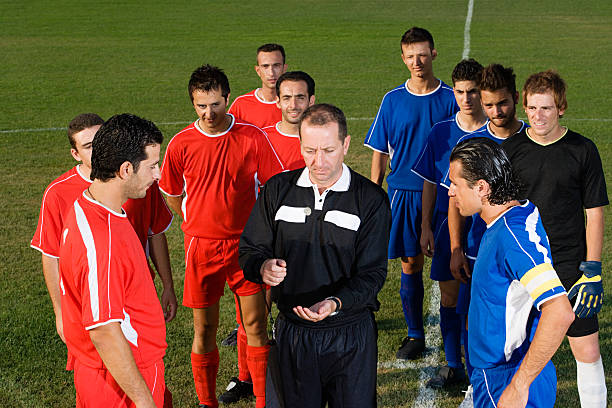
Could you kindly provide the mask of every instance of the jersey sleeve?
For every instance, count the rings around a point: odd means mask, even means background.
[[[278,154],[275,150],[268,137],[264,132],[258,129],[256,138],[258,159],[258,165],[257,178],[261,184],[265,184],[269,178],[285,170],[281,160]]]
[[[183,176],[184,170],[184,166],[180,150],[179,141],[175,139],[171,140],[166,150],[161,171],[161,177],[159,183],[159,187],[161,191],[170,196],[180,196],[184,191],[184,180]]]
[[[434,184],[438,184],[436,180],[435,171],[434,138],[435,140],[435,127],[433,128],[428,138],[425,146],[423,150],[419,156],[412,170],[416,174],[428,182]]]
[[[587,144],[587,157],[585,162],[584,177],[582,185],[582,196],[585,209],[586,208],[593,208],[603,206],[609,204],[604,174],[602,167],[601,159],[597,148],[594,143],[589,140]]]
[[[173,216],[160,192],[158,184],[154,183],[151,188],[151,217],[148,235],[150,236],[159,234],[165,232],[170,226],[173,220]]]
[[[364,145],[374,150],[382,153],[389,154],[389,130],[390,132],[388,121],[389,109],[388,104],[389,106],[388,94],[383,98],[376,116],[366,136]]]
[[[529,217],[524,229],[510,229],[506,223],[508,235],[506,240],[507,244],[504,258],[505,268],[510,277],[519,281],[529,294],[533,301],[538,311],[543,303],[555,297],[566,294],[565,290],[552,265],[550,257],[550,249],[547,243],[547,238],[542,228],[536,232],[536,226],[529,222]],[[504,217],[500,222],[506,222]]]
[[[61,207],[53,191],[48,188],[44,193],[41,205],[37,227],[30,244],[32,248],[36,249],[45,255],[55,258],[59,257],[60,238],[62,226]]]

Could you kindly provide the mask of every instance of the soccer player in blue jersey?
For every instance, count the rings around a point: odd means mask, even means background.
[[[554,407],[556,395],[556,371],[550,360],[562,341],[566,331],[575,318],[566,293],[552,265],[550,246],[537,209],[529,200],[518,201],[520,187],[509,160],[499,144],[485,138],[472,138],[456,146],[451,153],[449,196],[454,197],[461,214],[467,216],[477,213],[488,224],[480,246],[481,256],[477,257],[472,276],[472,296],[469,313],[469,340],[470,358],[474,368],[471,379],[474,390],[474,407]]]
[[[423,178],[421,237],[420,241],[422,252],[432,258],[430,277],[439,283],[441,295],[440,316],[440,324],[447,365],[441,368],[438,375],[428,381],[427,387],[441,388],[465,380],[465,375],[461,357],[461,317],[455,312],[460,281],[455,279],[450,271],[450,246],[447,220],[448,212],[448,198],[447,189],[440,184],[447,171],[451,151],[461,137],[472,132],[485,129],[487,120],[480,103],[479,84],[483,66],[473,59],[460,61],[452,72],[453,90],[460,111],[450,118],[434,125],[429,136],[425,147],[412,171]]]
[[[387,178],[388,192],[392,209],[392,222],[389,249],[389,259],[401,258],[402,268],[400,293],[405,319],[408,326],[408,334],[397,353],[399,359],[417,359],[424,351],[423,302],[424,291],[422,278],[423,258],[420,245],[422,179],[411,171],[433,125],[453,115],[458,109],[453,96],[452,89],[434,76],[432,64],[437,55],[432,35],[425,29],[414,27],[404,33],[401,40],[402,59],[410,72],[410,78],[404,83],[386,94],[365,139],[365,145],[373,149],[371,180],[382,186],[389,158],[391,170]]]

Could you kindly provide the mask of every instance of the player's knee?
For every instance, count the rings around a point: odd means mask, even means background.
[[[456,307],[457,301],[457,295],[452,293],[446,293],[442,291],[441,292],[441,306],[449,308]]]
[[[424,261],[422,256],[418,256],[416,257],[402,257],[401,259],[402,269],[402,273],[409,274],[413,274],[422,272],[423,266]]]
[[[568,337],[572,352],[576,360],[583,363],[592,363],[598,361],[600,357],[600,351],[597,333],[591,335],[582,337]]]

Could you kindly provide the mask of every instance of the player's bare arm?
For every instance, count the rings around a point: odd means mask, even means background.
[[[602,250],[604,234],[604,207],[595,207],[586,209],[586,238],[587,250],[586,261],[601,261]]]
[[[574,314],[567,296],[563,295],[549,300],[542,304],[541,308],[542,312],[533,340],[526,355],[508,387],[503,392],[497,405],[498,408],[515,407],[525,407],[528,399],[529,387],[533,381],[552,357],[564,338],[568,328],[574,319]]]
[[[164,314],[165,321],[169,322],[175,317],[177,310],[177,301],[173,284],[172,271],[170,263],[167,241],[165,233],[161,233],[149,237],[150,255],[152,261],[159,276],[162,283],[162,288],[161,303]]]
[[[105,325],[100,326],[90,330],[89,333],[91,340],[103,361],[106,367],[124,392],[136,405],[139,408],[156,408],[151,392],[147,386],[134,360],[131,349],[124,335],[118,322],[112,322]]]
[[[182,202],[184,198],[184,194],[180,196],[166,196],[166,201],[169,207],[178,215],[182,218],[183,217],[182,210]]]
[[[62,341],[65,343],[65,338],[63,333],[63,329],[61,305],[61,298],[59,282],[59,259],[42,254],[42,267],[45,281],[52,303],[55,316],[56,330]]]
[[[371,169],[371,180],[378,185],[381,186],[384,178],[387,166],[388,156],[387,154],[376,151],[374,151],[372,156]]]
[[[276,286],[282,282],[287,274],[286,263],[283,259],[267,259],[262,265],[260,269],[260,273],[262,277],[263,282],[268,285],[272,286]]]
[[[434,235],[431,228],[434,209],[436,198],[436,185],[425,180],[423,183],[422,202],[422,219],[420,243],[423,254],[429,257],[433,257],[435,248],[434,247]]]
[[[454,278],[466,284],[468,279],[461,272],[462,269],[469,278],[471,275],[471,271],[463,250],[462,243],[462,238],[465,222],[465,217],[461,216],[460,212],[456,205],[456,201],[454,197],[449,197],[448,220],[448,224],[450,239],[451,258],[450,261],[450,270]]]

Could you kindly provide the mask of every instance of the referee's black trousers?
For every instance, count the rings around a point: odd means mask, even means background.
[[[377,327],[372,312],[367,310],[343,319],[342,313],[333,318],[334,324],[326,328],[300,326],[281,316],[277,320],[276,341],[278,350],[279,372],[276,378],[280,378],[282,392],[283,404],[278,401],[279,396],[271,385],[270,366],[268,372],[266,391],[266,408],[273,408],[322,408],[327,404],[331,408],[341,407],[350,408],[368,408],[376,406],[377,344]]]

